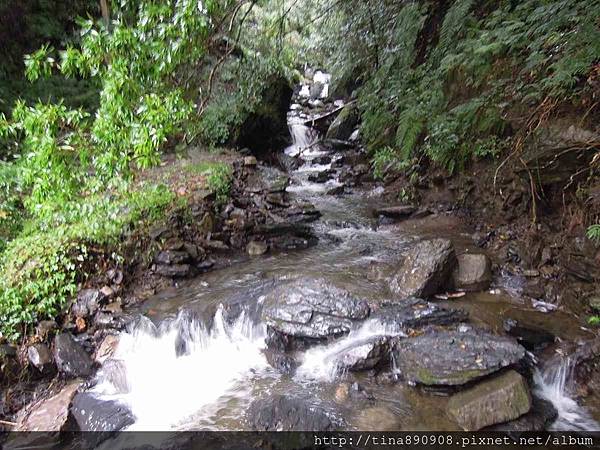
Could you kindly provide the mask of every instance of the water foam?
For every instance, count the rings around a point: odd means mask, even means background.
[[[534,378],[535,386],[536,384],[535,392],[538,396],[551,402],[558,411],[558,417],[552,425],[550,429],[558,431],[600,431],[600,424],[593,419],[588,412],[573,399],[570,395],[570,390],[572,383],[574,366],[573,361],[569,358],[559,358],[550,362],[545,369],[536,371]]]
[[[295,375],[300,378],[313,380],[332,381],[343,373],[343,358],[348,351],[356,347],[360,346],[373,339],[386,336],[396,336],[400,334],[400,330],[395,327],[385,326],[378,320],[371,319],[366,321],[363,325],[356,329],[351,331],[347,336],[332,343],[326,346],[319,346],[308,349],[304,354],[302,362]]]
[[[197,321],[181,316],[176,320],[158,329],[146,321],[139,325],[131,332],[122,334],[117,351],[109,364],[105,364],[98,376],[99,383],[93,390],[103,398],[116,400],[128,406],[137,420],[129,429],[136,430],[172,430],[192,415],[200,415],[205,419],[213,413],[222,398],[233,393],[239,397],[249,396],[244,382],[252,373],[267,369],[268,365],[262,353],[265,335],[264,328],[255,326],[243,315],[232,324],[228,324],[223,317],[223,311],[219,307],[210,331]]]

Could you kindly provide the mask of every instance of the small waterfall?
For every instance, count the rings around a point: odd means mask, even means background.
[[[344,369],[344,359],[349,351],[366,344],[375,339],[387,336],[396,336],[400,335],[400,331],[394,327],[385,326],[377,320],[368,320],[359,328],[350,332],[346,337],[336,341],[326,346],[320,346],[309,349],[304,353],[302,363],[297,371],[297,376],[301,378],[331,381],[343,373]]]
[[[309,149],[314,142],[316,141],[317,137],[314,130],[303,124],[295,122],[290,120],[289,125],[290,134],[292,138],[292,145],[285,150],[286,154],[293,157],[297,156]]]
[[[263,328],[254,327],[243,314],[231,325],[223,318],[223,311],[220,307],[214,318],[212,329],[208,331],[202,324],[187,315],[181,315],[175,320],[157,329],[149,320],[143,320],[131,332],[122,334],[116,354],[104,364],[98,375],[98,383],[93,392],[102,398],[117,401],[129,407],[137,421],[129,429],[136,430],[169,430],[182,426],[183,421],[193,416],[202,415],[201,419],[208,420],[218,407],[220,398],[235,392],[235,397],[248,397],[247,386],[244,382],[255,371],[268,368],[267,363],[262,353],[265,334]]]
[[[539,370],[535,373],[534,380],[536,386],[535,393],[540,397],[551,402],[558,411],[558,416],[555,422],[552,424],[551,429],[557,431],[600,431],[600,425],[591,417],[589,413],[572,398],[570,396],[570,390],[573,378],[574,364],[572,358],[557,358],[550,361],[542,371]]]

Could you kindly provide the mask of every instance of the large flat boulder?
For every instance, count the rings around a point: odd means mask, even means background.
[[[511,420],[516,419],[525,414],[530,410],[532,402],[527,382],[520,374],[512,370],[492,379],[484,381],[469,389],[452,396],[447,406],[449,415],[454,418],[460,427],[466,431],[476,431],[490,425],[507,422]]]
[[[366,319],[369,314],[369,307],[366,302],[354,296],[347,291],[335,286],[329,281],[322,279],[311,279],[307,278],[281,284],[277,286],[265,296],[262,318],[272,332],[285,336],[289,344],[289,339],[310,341],[325,340],[347,334],[353,327],[356,322]]]
[[[395,345],[394,354],[397,366],[406,380],[426,385],[446,385],[451,386],[462,385],[517,363],[525,356],[525,349],[514,340],[510,338],[497,336],[483,331],[470,330],[463,332],[452,330],[429,330],[423,334],[410,338],[398,340]]]
[[[457,256],[458,265],[453,274],[454,287],[466,291],[479,291],[487,289],[490,285],[492,278],[490,259],[484,254],[474,254],[467,253]]]
[[[403,260],[390,283],[390,290],[401,298],[416,297],[430,297],[445,288],[456,265],[456,255],[451,241],[446,239],[433,239],[421,241],[407,251]]]
[[[26,431],[31,432],[36,431],[57,432],[66,429],[67,422],[69,414],[69,407],[77,391],[81,384],[81,380],[73,380],[66,385],[60,392],[29,407],[23,410],[18,414],[17,421],[16,431]]]
[[[546,431],[558,415],[558,411],[550,401],[537,397],[533,394],[531,408],[529,412],[514,420],[494,425],[486,428],[486,431],[523,432],[542,431]]]
[[[337,428],[331,413],[327,413],[326,409],[309,399],[307,399],[284,395],[276,395],[268,398],[255,400],[250,406],[247,415],[252,429],[258,431],[332,431]]]

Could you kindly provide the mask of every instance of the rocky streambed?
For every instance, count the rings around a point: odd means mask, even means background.
[[[297,92],[289,117],[293,144],[278,155],[279,167],[266,166],[249,157],[241,165],[243,185],[221,219],[231,232],[216,232],[199,248],[179,238],[156,254],[155,269],[165,276],[180,278],[203,273],[131,307],[120,317],[122,330],[104,332],[93,358],[71,334],[59,334],[50,348],[41,342],[28,350],[30,361],[40,372],[58,370],[65,382],[26,408],[17,416],[18,429],[151,430],[482,430],[598,429],[593,392],[586,408],[579,403],[572,373],[584,361],[598,356],[598,340],[565,311],[544,312],[523,298],[513,279],[502,275],[493,257],[478,246],[479,236],[453,215],[408,204],[390,204],[381,198],[382,187],[371,178],[365,153],[359,142],[358,117],[354,104],[327,100],[326,76]],[[107,307],[110,292],[95,291],[82,294],[76,305],[81,317]],[[209,255],[227,254],[227,265],[214,261]]]

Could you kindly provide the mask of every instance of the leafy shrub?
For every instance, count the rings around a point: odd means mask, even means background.
[[[78,282],[84,277],[83,264],[89,257],[90,248],[118,243],[131,228],[160,218],[167,207],[173,203],[175,196],[164,186],[144,186],[134,189],[126,182],[113,187],[107,194],[96,194],[64,203],[58,202],[46,205],[43,215],[24,225],[22,232],[8,244],[0,259],[0,331],[5,338],[14,340],[36,321],[51,318],[61,313],[76,291]]]
[[[230,195],[232,180],[232,172],[231,167],[226,164],[218,163],[208,169],[207,182],[208,186],[216,195],[217,204],[222,204],[226,202]]]

